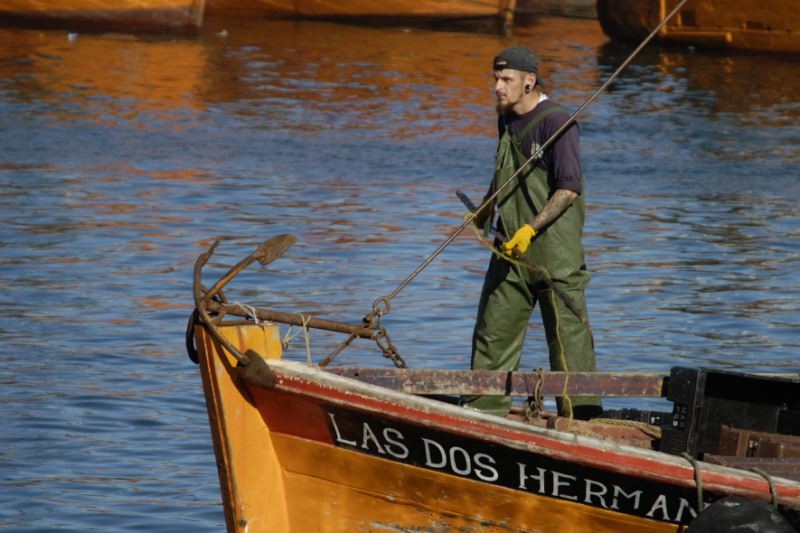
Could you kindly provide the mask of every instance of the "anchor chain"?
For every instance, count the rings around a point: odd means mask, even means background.
[[[390,305],[388,301],[379,298],[374,305],[373,310],[373,319],[372,323],[374,328],[379,331],[374,338],[377,345],[381,350],[384,357],[389,358],[397,368],[407,368],[407,365],[390,337],[387,329],[381,322],[382,313],[375,313],[378,301],[385,301],[386,305],[386,312],[390,309]]]

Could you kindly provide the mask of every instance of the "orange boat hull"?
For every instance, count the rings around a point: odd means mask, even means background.
[[[106,0],[3,0],[0,4],[0,20],[7,22],[65,27],[72,29],[86,28],[104,30],[117,30],[129,32],[143,31],[147,32],[170,31],[193,31],[199,28],[202,22],[206,0],[117,0],[113,2]]]
[[[437,19],[499,17],[514,9],[515,0],[491,0],[483,2],[467,0],[349,0],[345,2],[330,0],[208,0],[208,12],[226,12],[230,13],[257,12],[266,16],[308,18],[376,18]]]
[[[276,326],[222,326],[221,334],[241,351],[253,350],[266,356],[276,381],[262,384],[240,374],[235,361],[201,326],[194,330],[216,452],[228,530],[256,532],[321,531],[342,532],[356,531],[571,532],[676,532],[697,513],[693,466],[679,458],[582,437],[569,433],[538,428],[363,383],[306,366],[280,360],[280,340]],[[769,497],[767,481],[754,474],[705,465],[703,476],[706,503],[728,493],[761,499]],[[800,485],[786,482],[777,488],[785,505],[800,506]]]
[[[800,52],[800,3],[793,0],[764,0],[757,2],[746,0],[690,0],[677,15],[659,33],[660,40],[666,42],[747,50],[792,53]],[[598,18],[605,33],[613,39],[626,40],[639,40],[652,30],[665,15],[676,6],[679,0],[598,0],[597,5]]]

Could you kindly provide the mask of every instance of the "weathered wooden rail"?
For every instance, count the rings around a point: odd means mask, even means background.
[[[632,373],[577,372],[573,373],[538,371],[499,372],[495,371],[473,370],[408,369],[340,367],[326,369],[333,373],[383,387],[411,394],[434,395],[495,395],[532,396],[537,393],[546,396],[568,395],[573,396],[635,397],[665,397],[669,377],[662,374]]]

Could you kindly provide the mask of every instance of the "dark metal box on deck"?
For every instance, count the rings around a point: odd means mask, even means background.
[[[744,374],[720,370],[674,367],[671,372],[667,389],[667,398],[673,402],[673,414],[663,428],[660,446],[661,451],[676,454],[686,452],[698,458],[705,453],[718,453],[721,425],[743,429],[800,436],[800,380],[760,375]]]

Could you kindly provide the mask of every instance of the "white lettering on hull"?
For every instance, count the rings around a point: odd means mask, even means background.
[[[388,425],[388,421],[328,412],[332,436],[335,444],[385,458],[399,461],[450,474],[595,507],[672,523],[687,523],[698,514],[690,503],[679,491],[666,485],[646,481],[633,490],[630,477],[599,469],[581,468],[571,463],[512,449],[503,448],[476,440],[467,439],[435,431],[428,431],[398,422]]]

